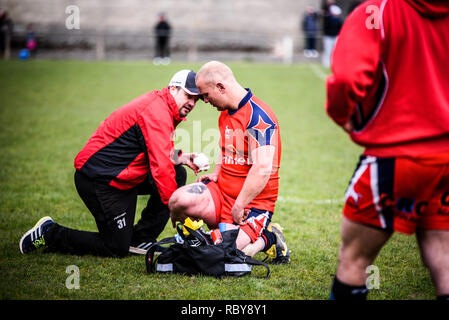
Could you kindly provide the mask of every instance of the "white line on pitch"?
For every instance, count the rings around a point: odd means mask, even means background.
[[[314,74],[319,78],[324,81],[326,80],[327,75],[318,65],[314,64],[309,64],[310,67]]]
[[[294,197],[286,197],[278,196],[278,201],[282,202],[286,202],[300,204],[320,204],[318,205],[325,204],[341,204],[345,201],[342,199],[302,199]]]

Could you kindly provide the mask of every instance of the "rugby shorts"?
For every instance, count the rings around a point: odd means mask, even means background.
[[[215,207],[216,221],[219,223],[224,223],[235,224],[232,217],[231,212],[235,199],[231,197],[221,190],[219,185],[216,182],[208,181],[204,182],[208,188],[212,196]],[[254,208],[248,208],[251,210],[244,222],[246,223],[239,228],[248,235],[253,243],[261,236],[263,231],[267,228],[272,219],[273,212],[266,210]]]
[[[441,153],[441,154],[410,157],[383,158],[370,156],[361,156],[355,171],[346,192],[343,213],[345,217],[353,221],[379,228],[389,232],[395,231],[407,234],[412,234],[418,229],[449,230],[449,153]]]

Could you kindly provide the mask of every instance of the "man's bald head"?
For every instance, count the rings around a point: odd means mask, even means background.
[[[200,81],[205,83],[214,85],[217,83],[222,83],[237,82],[232,71],[228,66],[221,62],[217,61],[210,61],[202,66],[200,70],[197,72],[196,81]]]
[[[196,76],[196,84],[202,96],[205,103],[209,103],[218,109],[218,111],[223,111],[227,109],[237,109],[240,102],[245,96],[247,92],[236,80],[232,71],[227,65],[218,61],[210,61],[201,67]]]

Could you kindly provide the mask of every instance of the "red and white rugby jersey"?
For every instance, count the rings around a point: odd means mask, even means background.
[[[270,107],[252,94],[251,90],[247,89],[248,93],[240,103],[237,110],[233,111],[226,110],[222,112],[219,118],[220,144],[222,155],[221,169],[218,178],[218,183],[222,191],[235,199],[239,195],[252,164],[251,152],[260,146],[271,145],[275,147],[275,152],[273,162],[273,166],[270,178],[267,184],[260,194],[249,204],[249,207],[273,211],[278,194],[278,189],[279,169],[281,154],[281,144],[279,128],[279,124],[276,116]]]

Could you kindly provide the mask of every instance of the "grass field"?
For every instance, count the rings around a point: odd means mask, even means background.
[[[172,64],[167,67],[156,67],[146,62],[0,61],[0,299],[261,299],[274,300],[327,299],[332,278],[336,268],[339,243],[342,200],[346,187],[361,151],[324,113],[325,84],[319,74],[325,72],[319,66],[305,65],[284,66],[267,64],[235,63],[230,64],[241,84],[251,88],[253,93],[269,104],[277,114],[281,127],[282,149],[280,197],[273,220],[283,225],[287,242],[292,252],[290,265],[271,266],[272,276],[266,281],[252,277],[217,279],[199,276],[191,277],[176,275],[147,275],[143,256],[131,256],[121,259],[38,253],[23,256],[18,249],[19,238],[42,216],[49,215],[62,225],[83,230],[96,231],[94,220],[78,196],[73,181],[73,160],[101,121],[114,110],[142,93],[166,86],[172,74],[182,68],[198,69],[200,65]],[[369,299],[434,299],[434,292],[429,275],[421,264],[415,238],[395,234],[383,250],[375,263],[380,273],[380,288],[369,293]],[[195,123],[201,125],[201,131],[217,127],[218,113],[209,105],[199,102],[187,121],[179,127],[192,133]],[[69,290],[66,286],[66,267],[77,265],[80,271],[80,288]],[[136,221],[148,198],[142,197],[138,201]],[[161,237],[172,236],[175,230],[168,224]],[[184,146],[195,146],[195,142],[183,141]],[[189,173],[188,182],[194,181],[194,175]]]

